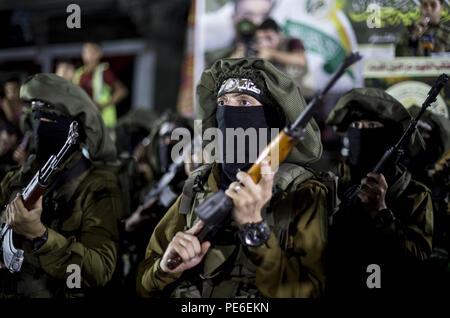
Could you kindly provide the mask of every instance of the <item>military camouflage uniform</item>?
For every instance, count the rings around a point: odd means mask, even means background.
[[[434,216],[433,250],[427,263],[427,280],[433,288],[446,289],[447,294],[450,295],[450,262],[449,258],[450,248],[450,177],[445,172],[445,170],[430,177],[428,173],[430,169],[434,169],[434,165],[446,151],[450,149],[450,121],[443,116],[427,111],[426,110],[421,120],[431,126],[430,139],[419,163],[423,165],[420,171],[413,170],[413,176],[425,184],[431,191],[431,195],[433,204]],[[408,109],[413,116],[416,116],[421,109],[415,105]],[[414,157],[411,164],[415,164]]]
[[[14,234],[16,246],[25,250],[23,266],[19,273],[11,274],[5,270],[1,270],[0,297],[66,297],[87,295],[96,288],[105,286],[112,277],[116,264],[118,237],[118,220],[122,205],[121,195],[113,169],[116,158],[116,153],[114,145],[107,135],[100,113],[85,92],[77,86],[53,74],[37,74],[26,81],[21,89],[21,98],[27,101],[39,100],[50,104],[54,107],[39,110],[72,117],[78,120],[87,136],[81,143],[89,160],[78,151],[73,154],[44,195],[41,221],[48,229],[48,239],[36,252],[30,242],[20,235]],[[38,168],[33,155],[27,163],[19,169],[10,172],[1,183],[0,202],[4,206],[13,199],[15,193],[23,189],[30,180]],[[66,278],[73,272],[67,270],[70,264],[78,265],[81,270],[81,288],[69,289],[66,284]],[[2,211],[2,221],[6,217]]]
[[[340,178],[339,185],[339,194],[342,201],[340,210],[333,219],[333,225],[330,229],[328,275],[328,291],[331,296],[353,297],[375,291],[369,288],[366,281],[370,274],[367,269],[370,264],[379,265],[381,270],[381,292],[412,291],[411,287],[418,282],[420,265],[428,258],[431,251],[433,228],[433,212],[430,191],[425,185],[412,179],[410,173],[400,164],[393,168],[390,179],[386,176],[388,184],[386,199],[386,205],[394,213],[396,221],[378,228],[368,219],[365,213],[354,206],[346,207],[347,198],[343,193],[356,182],[352,177],[349,165],[345,162],[339,165],[337,173]],[[328,123],[333,126],[338,133],[345,133],[350,123],[359,119],[376,118],[382,122],[395,121],[404,129],[408,125],[411,118],[409,114],[400,103],[382,90],[370,88],[352,89],[340,99],[328,118]],[[408,146],[408,154],[413,157],[422,146],[423,141],[416,130]]]
[[[396,46],[396,50],[395,52],[396,56],[424,56],[425,53],[421,44],[421,39],[415,40],[411,39],[412,29],[415,26],[413,25],[409,28],[408,28],[402,33]],[[450,52],[450,41],[449,37],[450,31],[450,27],[441,23],[436,25],[430,24],[427,30],[425,31],[423,36],[429,35],[432,37],[433,41],[434,48],[432,52],[439,53],[446,52]]]
[[[127,268],[124,272],[124,283],[125,287],[129,288],[128,294],[134,295],[136,290],[136,271],[139,263],[144,259],[146,247],[152,233],[156,225],[166,212],[171,203],[166,206],[158,199],[151,207],[145,210],[144,214],[151,217],[141,221],[138,228],[131,232],[123,232],[121,243],[123,250],[122,259]],[[166,114],[154,119],[145,140],[148,144],[145,149],[145,161],[150,167],[151,175],[146,178],[140,176],[138,183],[136,178],[132,180],[133,184],[131,207],[133,213],[142,204],[147,200],[146,196],[157,184],[163,175],[159,158],[159,139],[161,129],[165,123],[173,122],[176,123],[176,127],[185,127],[191,129],[193,125],[192,120],[175,113]],[[166,198],[172,197],[174,199],[181,194],[183,188],[184,182],[187,177],[182,164],[177,170],[175,175],[165,190]],[[135,115],[142,115],[142,111],[133,113]],[[142,117],[139,121],[144,124]],[[171,134],[172,130],[165,132]]]
[[[124,153],[131,156],[134,148],[137,144],[139,142],[151,132],[155,124],[158,120],[158,115],[150,110],[138,108],[132,109],[119,119],[115,127],[116,137],[116,145],[117,151],[120,157]]]
[[[300,166],[319,159],[322,151],[319,132],[317,125],[313,119],[307,126],[305,137],[291,152],[287,159],[275,176],[275,188],[279,189],[262,214],[272,231],[266,244],[260,247],[245,247],[236,237],[236,229],[226,222],[212,241],[212,245],[202,262],[195,267],[181,274],[170,274],[162,272],[159,263],[167,246],[177,232],[189,229],[197,219],[193,209],[218,189],[221,168],[217,165],[205,165],[197,169],[186,182],[183,194],[171,208],[157,226],[150,240],[138,280],[138,287],[143,294],[148,296],[199,297],[317,297],[323,293],[325,281],[323,259],[326,242],[327,212],[326,187],[316,180],[310,171]],[[202,128],[216,127],[216,100],[218,84],[229,77],[246,78],[251,77],[258,87],[266,87],[286,116],[286,124],[292,122],[305,107],[305,102],[294,82],[266,60],[247,58],[245,59],[225,59],[217,61],[211,68],[203,73],[197,92],[199,103],[198,116],[202,121]]]

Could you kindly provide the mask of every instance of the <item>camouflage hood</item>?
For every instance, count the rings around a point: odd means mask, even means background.
[[[250,79],[255,83],[257,87],[261,88],[265,96],[264,100],[272,100],[270,106],[274,104],[281,109],[286,119],[285,125],[293,122],[306,107],[305,101],[300,91],[291,78],[277,69],[269,62],[262,59],[250,58],[244,58],[240,59],[222,59],[215,62],[210,69],[204,70],[197,88],[197,119],[202,120],[202,133],[207,129],[211,127],[217,127],[216,117],[217,103],[217,95],[220,87],[225,80],[229,78],[245,78]],[[307,126],[304,137],[291,152],[285,162],[300,164],[305,164],[319,160],[322,153],[322,146],[320,136],[320,132],[316,122],[312,119]]]
[[[133,108],[123,116],[117,120],[117,127],[124,126],[136,126],[136,125],[151,131],[155,123],[158,119],[158,114],[157,114],[150,110],[142,108]]]
[[[356,120],[365,119],[377,120],[396,128],[396,132],[398,133],[407,128],[412,118],[408,111],[405,109],[401,103],[381,89],[373,88],[355,88],[346,93],[340,98],[332,112],[328,115],[327,123],[332,126],[337,133],[345,135],[350,123]],[[417,154],[419,150],[424,148],[424,141],[416,129],[411,138],[408,147],[409,154],[413,156]]]
[[[450,120],[443,116],[434,113],[426,110],[422,117],[422,119],[432,124],[433,128],[438,130],[439,139],[438,142],[441,149],[443,153],[448,149],[450,149]],[[419,112],[421,108],[417,106],[411,106],[408,110],[414,118]]]
[[[165,113],[159,118],[153,122],[152,128],[147,138],[149,138],[149,145],[147,153],[148,162],[156,178],[161,175],[161,168],[159,156],[159,144],[158,139],[160,135],[162,129],[166,124],[170,122],[175,123],[175,127],[182,127],[186,128],[190,130],[192,135],[193,127],[193,120],[176,113]],[[172,133],[172,128],[170,128],[168,132]]]
[[[82,88],[54,74],[46,73],[32,75],[22,86],[20,90],[20,99],[30,102],[36,100],[45,102],[55,107],[50,109],[45,109],[45,111],[78,119],[87,137],[82,142],[82,146],[88,150],[90,159],[94,162],[103,163],[112,162],[116,162],[116,149],[113,142],[107,132],[101,114],[90,98]]]

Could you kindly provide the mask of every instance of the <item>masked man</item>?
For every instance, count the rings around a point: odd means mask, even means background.
[[[430,255],[433,229],[433,213],[429,188],[411,178],[411,174],[400,164],[389,162],[381,173],[371,172],[386,150],[396,142],[411,120],[411,116],[399,102],[382,90],[371,88],[352,89],[340,99],[328,118],[328,123],[333,126],[338,133],[346,133],[349,141],[349,155],[346,161],[338,167],[339,185],[339,196],[342,202],[330,231],[328,286],[333,296],[357,296],[378,289],[382,292],[405,290],[414,285],[419,275],[415,269]],[[420,135],[415,131],[408,145],[407,155],[414,156],[422,145]],[[357,197],[351,198],[357,184],[360,188]]]
[[[124,252],[122,258],[130,270],[124,272],[126,284],[130,289],[129,294],[135,295],[136,289],[136,271],[139,264],[145,257],[146,248],[153,230],[160,220],[182,192],[183,186],[187,176],[183,162],[174,162],[171,153],[178,140],[171,140],[172,132],[181,130],[188,131],[192,135],[192,121],[177,114],[166,114],[153,121],[153,128],[141,142],[137,144],[133,153],[133,157],[138,165],[139,178],[134,178],[131,209],[133,213],[124,220],[124,232],[121,241],[124,246]]]
[[[204,72],[196,91],[199,103],[198,119],[202,120],[202,130],[216,126],[223,136],[223,158],[232,158],[221,163],[203,165],[192,173],[186,182],[183,193],[157,226],[150,240],[137,284],[144,293],[177,297],[319,297],[324,290],[323,256],[326,240],[326,187],[314,179],[313,174],[301,166],[319,159],[322,149],[317,124],[312,120],[308,126],[303,140],[291,152],[288,158],[275,175],[267,163],[262,166],[262,178],[256,185],[245,171],[251,164],[250,139],[246,139],[243,147],[237,147],[225,130],[242,130],[281,128],[295,119],[305,107],[305,102],[294,82],[267,61],[259,59],[221,59]],[[203,226],[202,221],[198,221],[194,209],[213,193],[223,188],[234,203],[230,218],[221,224],[214,235],[201,244],[195,235]],[[177,252],[184,260],[178,267],[172,270],[167,267],[167,262]],[[252,143],[268,144],[266,136],[257,134],[258,138]],[[238,162],[235,157],[244,154],[245,160]],[[254,239],[246,240],[250,232],[255,234]],[[277,189],[276,194],[272,196],[272,189]],[[234,148],[227,146],[234,143]]]
[[[431,190],[431,194],[433,205],[434,216],[433,249],[428,261],[428,267],[426,271],[429,276],[426,279],[430,285],[443,291],[445,290],[448,296],[450,293],[450,262],[449,258],[450,246],[450,132],[450,121],[445,117],[426,110],[418,124],[419,130],[425,142],[426,148],[408,162],[408,168],[411,172],[414,178],[423,183]],[[408,110],[414,117],[420,112],[420,108],[416,106],[412,106]]]
[[[19,169],[10,172],[1,183],[0,204],[7,206],[1,215],[2,221],[6,219],[12,229],[16,248],[24,249],[24,261],[20,272],[12,274],[5,269],[0,270],[0,297],[65,297],[85,295],[96,288],[105,286],[111,278],[116,264],[118,236],[118,221],[122,200],[116,177],[108,166],[116,161],[116,153],[114,145],[107,135],[100,113],[88,96],[81,88],[54,74],[37,74],[27,80],[21,88],[21,99],[30,103],[33,114],[33,133],[35,144],[35,154]],[[19,192],[28,184],[37,170],[42,167],[49,157],[59,152],[67,138],[70,125],[74,120],[78,123],[79,137],[77,143],[68,155],[62,168],[51,181],[45,193],[30,210],[26,209]]]

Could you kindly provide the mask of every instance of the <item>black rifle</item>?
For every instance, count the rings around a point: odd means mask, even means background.
[[[171,163],[169,167],[167,172],[163,175],[159,181],[155,182],[149,191],[144,197],[141,204],[138,206],[137,210],[143,210],[147,209],[153,205],[157,200],[163,207],[167,208],[171,206],[178,196],[178,195],[171,190],[169,186],[176,176],[181,167],[185,166],[184,165],[183,161]]]
[[[372,171],[376,173],[382,173],[387,165],[396,165],[400,160],[404,154],[404,147],[406,146],[417,127],[419,121],[426,110],[432,103],[436,101],[437,96],[442,88],[445,86],[448,80],[448,76],[443,72],[438,78],[428,93],[426,100],[423,103],[420,112],[410,122],[407,128],[396,144],[387,150],[378,162]],[[354,185],[347,190],[344,194],[347,207],[350,207],[356,203],[357,197],[360,190],[360,185]]]
[[[22,191],[22,197],[24,205],[29,211],[32,208],[40,196],[44,194],[49,184],[51,177],[58,171],[64,162],[66,155],[76,142],[79,135],[77,131],[78,123],[74,121],[70,124],[70,129],[67,140],[57,155],[52,155],[41,169],[39,169],[30,182]],[[13,242],[13,232],[5,220],[0,229],[0,240],[2,240],[1,249],[2,249],[3,261],[7,269],[12,273],[19,272],[21,268],[24,258],[24,251],[20,249],[16,249]]]
[[[343,61],[338,70],[330,80],[324,89],[308,104],[306,108],[293,123],[283,129],[264,149],[259,156],[256,161],[247,172],[256,184],[259,181],[261,176],[260,168],[263,161],[268,158],[272,162],[272,158],[280,163],[286,158],[291,151],[304,135],[307,125],[311,119],[316,106],[322,102],[324,96],[328,91],[344,73],[347,68],[362,58],[358,52],[352,53]],[[194,210],[199,219],[204,222],[204,226],[197,236],[200,241],[203,241],[208,233],[222,223],[229,214],[233,207],[233,200],[227,196],[222,189],[207,199]],[[178,255],[168,260],[167,265],[169,269],[173,269],[182,263],[182,258]]]

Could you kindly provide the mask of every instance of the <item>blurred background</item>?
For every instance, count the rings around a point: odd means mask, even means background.
[[[129,88],[130,94],[117,105],[118,117],[134,106],[163,110],[176,107],[177,93],[180,82],[180,69],[185,45],[187,20],[191,3],[186,0],[94,0],[67,1],[63,0],[1,0],[0,8],[0,82],[4,82],[8,77],[17,76],[22,82],[29,75],[40,72],[54,72],[59,61],[70,61],[77,67],[82,66],[81,49],[84,42],[93,41],[101,45],[103,52],[103,61],[108,62],[112,71]],[[66,24],[69,14],[66,10],[70,3],[76,3],[81,9],[81,28],[68,28]]]
[[[327,0],[135,0],[0,0],[0,83],[4,84],[13,78],[22,83],[29,75],[41,72],[56,72],[60,62],[72,64],[75,70],[83,65],[81,53],[84,42],[95,42],[102,48],[101,62],[106,62],[114,75],[128,90],[116,105],[118,119],[134,108],[143,108],[159,113],[170,111],[177,112],[189,117],[195,117],[195,84],[203,70],[218,58],[240,54],[257,56],[261,39],[257,38],[256,30],[266,18],[274,19],[281,37],[290,39],[287,48],[302,51],[303,63],[300,67],[289,67],[282,69],[296,78],[307,101],[325,84],[348,52],[358,49],[365,59],[353,66],[328,95],[316,117],[322,129],[322,138],[329,153],[325,152],[323,168],[338,155],[340,147],[337,136],[324,124],[327,114],[341,95],[353,87],[373,86],[387,89],[407,107],[422,102],[430,84],[440,73],[449,71],[450,59],[448,54],[433,54],[424,58],[395,57],[395,46],[403,32],[421,17],[420,0],[339,0],[333,1]],[[448,118],[449,92],[445,91],[432,109]],[[450,24],[449,0],[442,0],[441,23]],[[405,89],[401,82],[414,82],[414,89]],[[4,97],[5,93],[2,88],[0,95]],[[69,7],[74,3],[77,8]]]

